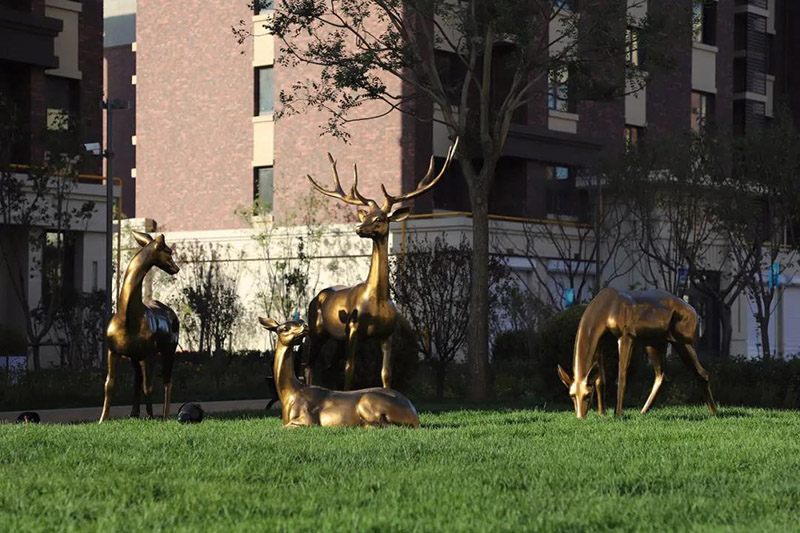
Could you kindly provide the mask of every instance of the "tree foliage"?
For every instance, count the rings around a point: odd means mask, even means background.
[[[221,249],[212,245],[207,248],[197,242],[184,244],[180,260],[185,265],[182,277],[182,292],[193,315],[194,324],[189,323],[187,330],[196,332],[199,347],[198,351],[202,353],[207,352],[221,353],[225,348],[226,341],[230,340],[234,326],[243,314],[243,307],[239,297],[238,284],[238,271],[228,273],[227,269],[236,264],[234,261],[223,261]]]
[[[472,248],[464,236],[457,245],[449,244],[446,233],[431,240],[414,234],[409,238],[405,253],[392,259],[391,269],[393,281],[391,287],[393,300],[398,304],[414,329],[419,352],[434,371],[436,396],[440,399],[443,395],[447,368],[463,350],[466,340],[470,312],[469,301]],[[497,320],[498,307],[504,283],[508,280],[508,272],[502,259],[492,256],[489,265],[491,293],[490,311]]]
[[[284,66],[304,65],[315,67],[318,73],[280,90],[278,117],[316,108],[329,114],[322,131],[346,139],[348,123],[400,111],[421,121],[442,123],[451,140],[462,139],[457,156],[467,185],[473,218],[473,242],[470,341],[470,396],[482,400],[488,396],[489,276],[488,200],[496,169],[517,113],[548,96],[548,77],[570,77],[569,94],[550,94],[574,102],[580,99],[608,98],[639,89],[663,57],[664,44],[676,34],[660,17],[630,15],[645,2],[638,0],[612,0],[582,3],[580,11],[565,8],[569,3],[546,0],[282,0],[264,27],[282,42],[279,63]],[[637,48],[647,48],[647,61],[635,62],[627,52]],[[626,29],[634,27],[637,39],[626,39]],[[234,30],[243,40],[248,33],[244,26]],[[377,112],[364,111],[366,103],[377,104]],[[688,39],[688,16],[682,19]]]

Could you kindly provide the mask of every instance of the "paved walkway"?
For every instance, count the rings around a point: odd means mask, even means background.
[[[99,418],[101,411],[101,406],[95,407],[59,409],[33,410],[39,414],[42,423],[57,423],[96,422]],[[257,399],[251,400],[217,401],[199,402],[206,413],[224,412],[246,410],[264,410],[270,399]],[[131,405],[112,406],[109,418],[127,418],[131,410]],[[0,412],[0,422],[15,422],[22,411]],[[154,415],[159,418],[163,413],[163,404],[154,404]],[[171,403],[171,418],[175,417],[182,403]],[[280,402],[272,404],[271,411],[280,409]],[[143,404],[141,410],[142,416],[146,412]]]

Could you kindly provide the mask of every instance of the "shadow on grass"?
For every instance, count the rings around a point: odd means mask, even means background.
[[[220,412],[208,413],[206,418],[217,420],[247,420],[256,419],[277,418],[281,418],[281,411],[273,408],[269,410],[250,410],[238,411]]]

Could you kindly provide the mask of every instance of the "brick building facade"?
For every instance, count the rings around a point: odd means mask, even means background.
[[[245,2],[210,2],[194,14],[190,28],[183,31],[185,9],[153,0],[139,0],[137,8],[136,53],[136,144],[137,216],[154,219],[179,239],[224,240],[235,231],[248,232],[257,220],[248,218],[253,201],[268,205],[276,224],[292,224],[292,215],[302,212],[302,200],[313,193],[305,177],[307,173],[328,185],[332,176],[325,152],[333,152],[345,187],[350,183],[353,162],[359,165],[359,188],[365,196],[379,197],[381,183],[390,191],[411,190],[425,171],[430,155],[442,159],[449,143],[443,128],[396,113],[348,125],[349,145],[319,132],[329,116],[315,112],[273,120],[279,91],[318,74],[310,67],[276,65],[280,44],[262,29],[266,14],[252,12]],[[593,195],[580,184],[581,173],[632,144],[687,133],[705,123],[740,131],[766,124],[780,94],[797,101],[797,27],[798,9],[790,0],[717,0],[694,4],[692,0],[650,3],[645,9],[684,12],[686,20],[672,40],[672,69],[654,73],[652,81],[638,93],[606,101],[580,101],[564,107],[549,99],[546,79],[524,112],[515,117],[490,195],[490,214],[534,221],[555,218],[585,221],[592,211]],[[470,232],[462,219],[469,207],[466,187],[455,164],[432,193],[415,200],[414,213],[452,214],[450,227],[444,222],[435,228]],[[320,205],[330,223],[352,220],[353,209],[335,209],[336,202],[326,200]],[[241,45],[230,32],[240,22],[253,32]],[[746,322],[733,340],[743,346],[749,341]],[[518,236],[520,229],[504,225],[502,230]],[[359,109],[366,117],[379,108]],[[399,93],[405,89],[397,84],[391,91]],[[638,281],[625,279],[626,287]]]
[[[105,220],[106,190],[102,175],[102,157],[83,152],[76,180],[60,175],[45,175],[34,182],[47,185],[34,194],[31,168],[43,169],[49,138],[60,138],[64,117],[74,120],[80,143],[101,144],[103,135],[103,64],[102,60],[103,0],[0,0],[0,95],[5,110],[15,110],[18,123],[13,127],[3,124],[5,131],[16,133],[10,146],[3,146],[1,162],[4,183],[21,192],[20,196],[10,193],[13,201],[1,206],[0,235],[2,250],[0,257],[0,328],[27,340],[30,350],[34,349],[27,327],[28,322],[41,334],[34,353],[40,354],[43,366],[64,361],[67,344],[63,335],[38,317],[48,315],[41,310],[56,301],[59,307],[65,298],[105,289],[103,274],[108,256],[105,248],[106,230]],[[88,216],[77,223],[77,217],[53,215],[87,208]],[[60,293],[53,292],[52,277],[44,275],[43,271],[60,273]],[[25,354],[3,352],[3,356],[16,356],[25,363]]]

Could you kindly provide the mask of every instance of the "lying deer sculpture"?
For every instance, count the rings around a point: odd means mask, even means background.
[[[573,367],[574,379],[559,364],[558,371],[560,378],[569,390],[579,420],[587,414],[594,391],[592,381],[597,392],[598,413],[604,414],[604,391],[605,377],[602,352],[598,350],[599,341],[608,331],[618,338],[619,361],[616,415],[622,415],[626,377],[634,343],[638,342],[644,345],[654,368],[655,380],[650,394],[641,412],[646,413],[652,404],[664,380],[666,367],[666,348],[669,343],[690,370],[695,373],[704,390],[709,411],[715,415],[716,409],[709,383],[709,376],[698,360],[694,347],[699,322],[697,313],[689,304],[669,293],[659,290],[619,292],[611,287],[600,292],[587,307],[580,321],[574,347]]]
[[[373,246],[369,274],[366,281],[352,287],[336,286],[324,289],[310,302],[308,311],[310,344],[305,372],[306,383],[312,384],[312,369],[326,340],[330,337],[346,344],[345,390],[351,390],[354,376],[354,361],[360,342],[367,337],[380,340],[383,357],[381,375],[383,387],[391,388],[391,335],[395,329],[396,309],[389,297],[388,235],[390,221],[403,221],[409,215],[410,207],[391,208],[396,204],[417,197],[432,188],[443,175],[450,163],[458,144],[457,140],[449,150],[441,171],[434,178],[434,158],[431,157],[429,169],[414,191],[398,196],[392,196],[381,186],[385,199],[380,207],[374,200],[363,197],[357,189],[358,179],[357,165],[354,165],[354,181],[350,194],[345,194],[340,183],[335,161],[329,152],[335,187],[331,190],[323,189],[311,176],[307,176],[316,190],[327,196],[338,199],[348,204],[368,208],[356,211],[360,222],[356,229],[357,236],[373,239]]]
[[[302,384],[296,377],[294,372],[293,347],[299,345],[308,333],[308,328],[302,320],[294,320],[279,324],[271,318],[259,318],[259,322],[265,328],[276,333],[278,340],[274,363],[274,379],[282,407],[282,419],[285,427],[309,426],[382,426],[393,425],[419,427],[419,420],[417,411],[408,399],[398,392],[387,388],[372,388],[354,391],[343,392]]]
[[[171,377],[174,355],[178,343],[179,321],[173,310],[162,303],[154,300],[142,301],[142,283],[146,274],[154,265],[173,276],[180,270],[172,259],[172,250],[167,246],[163,234],[154,239],[148,234],[133,231],[133,236],[141,248],[133,258],[126,270],[116,312],[109,322],[106,335],[108,348],[108,370],[104,391],[104,404],[99,423],[106,420],[109,413],[111,397],[115,382],[116,365],[119,357],[124,356],[131,360],[135,374],[134,400],[130,417],[139,417],[140,392],[144,393],[148,418],[153,418],[152,401],[153,371],[156,359],[161,358],[164,393],[164,420],[169,417],[171,386]]]

